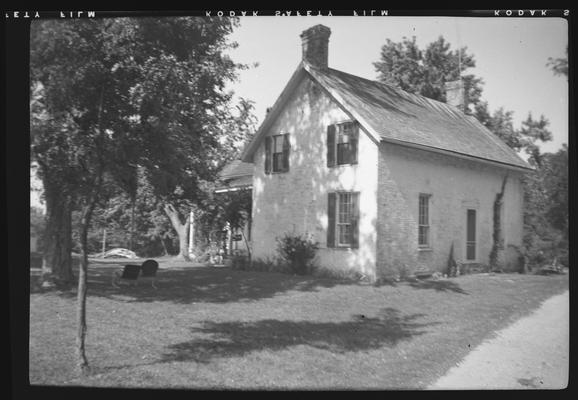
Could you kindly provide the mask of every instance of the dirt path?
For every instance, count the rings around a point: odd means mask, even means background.
[[[569,291],[553,297],[544,302],[541,307],[532,314],[519,320],[503,330],[498,332],[496,337],[481,344],[465,357],[459,365],[450,369],[446,375],[428,388],[433,390],[454,389],[562,389],[568,385],[569,341]]]

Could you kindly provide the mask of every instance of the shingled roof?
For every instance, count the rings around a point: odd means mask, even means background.
[[[354,111],[381,140],[420,145],[427,147],[524,168],[529,168],[528,164],[523,160],[509,147],[472,116],[468,116],[453,106],[418,95],[412,94],[386,84],[366,79],[329,68],[319,69],[309,66],[308,71],[318,83],[338,99],[346,109]]]
[[[243,188],[248,188],[252,186],[253,171],[254,165],[251,163],[247,163],[237,159],[227,164],[219,174],[219,183],[216,189],[216,192],[221,192],[240,189]]]
[[[258,143],[273,120],[278,114],[290,96],[293,89],[304,76],[308,75],[324,89],[344,110],[357,120],[369,135],[377,142],[384,141],[452,155],[497,163],[507,167],[531,169],[529,165],[510,148],[476,119],[465,114],[453,106],[418,95],[412,94],[386,84],[366,79],[330,68],[317,68],[302,61],[280,97],[243,154],[243,161],[250,161]]]

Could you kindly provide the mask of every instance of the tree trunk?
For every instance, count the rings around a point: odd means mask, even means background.
[[[87,238],[90,221],[90,205],[86,205],[82,211],[81,230],[80,234],[81,250],[81,259],[79,271],[77,305],[77,335],[76,339],[77,347],[77,367],[82,373],[88,368],[88,363],[85,352],[85,339],[87,327],[86,322],[86,308],[87,286],[88,255],[87,248]]]
[[[163,256],[164,256],[168,255],[168,251],[166,247],[165,241],[163,237],[159,236],[159,239],[163,248]]]
[[[77,305],[77,367],[81,373],[85,373],[88,368],[88,363],[85,352],[85,340],[87,328],[86,319],[87,278],[88,276],[88,232],[90,225],[93,212],[96,205],[98,193],[95,190],[82,210],[82,214],[80,230],[81,258],[79,271]]]
[[[508,176],[506,175],[503,180],[500,192],[496,195],[493,208],[493,243],[489,258],[491,271],[497,270],[501,270],[503,263],[503,254],[504,244],[501,219],[502,215],[503,196],[504,196],[506,184]]]
[[[172,204],[168,203],[164,205],[164,210],[168,217],[179,238],[179,253],[176,258],[188,261],[190,261],[188,250],[188,237],[190,221],[187,215],[184,224],[182,221],[178,211]]]
[[[43,179],[46,202],[46,228],[43,239],[44,245],[41,282],[43,287],[48,287],[56,285],[68,286],[73,284],[74,278],[72,268],[72,258],[71,254],[72,248],[72,203],[70,198],[64,194],[59,189],[56,184],[52,183],[48,178]]]
[[[130,231],[129,246],[129,250],[133,251],[134,243],[134,232],[135,212],[135,208],[136,198],[132,198],[131,201],[131,206],[130,227]]]

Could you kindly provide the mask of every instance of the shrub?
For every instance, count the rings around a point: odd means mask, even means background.
[[[338,269],[320,268],[316,268],[314,272],[314,276],[321,278],[325,278],[334,279],[342,281],[353,282],[363,282],[370,281],[371,278],[368,278],[367,276],[356,270],[348,269]]]
[[[314,242],[310,235],[298,235],[286,234],[282,237],[277,239],[277,250],[282,260],[284,260],[291,270],[294,273],[302,275],[311,272],[313,265],[312,263],[318,249],[318,242]]]

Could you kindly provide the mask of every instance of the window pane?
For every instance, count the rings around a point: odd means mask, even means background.
[[[351,218],[351,197],[349,193],[339,193],[339,210],[338,223],[349,223]]]
[[[274,136],[274,152],[277,153],[282,153],[283,151],[283,136]]]
[[[281,153],[274,153],[273,156],[273,170],[274,172],[278,172],[283,171],[283,154]]]
[[[352,240],[351,225],[352,212],[351,205],[351,193],[338,193],[337,226],[337,233],[338,243],[341,245],[350,245]]]
[[[428,207],[430,205],[428,204],[429,196],[425,195],[420,195],[419,198],[419,215],[418,220],[420,225],[428,225],[429,223]]]
[[[419,226],[418,232],[418,244],[423,246],[425,245],[429,245],[429,226]]]
[[[340,134],[338,137],[338,143],[349,143],[350,141],[349,135],[344,133],[345,134]]]
[[[337,164],[346,164],[350,163],[350,144],[348,143],[340,143],[338,144],[337,145]]]
[[[466,256],[467,260],[475,260],[475,255],[476,247],[475,242],[468,242],[466,246]]]
[[[429,246],[429,195],[424,194],[420,194],[418,204],[418,246]]]
[[[339,229],[339,244],[350,244],[351,242],[351,225],[348,224],[338,225]]]
[[[475,242],[476,238],[475,232],[476,230],[476,211],[472,209],[468,210],[467,211],[467,241]]]

